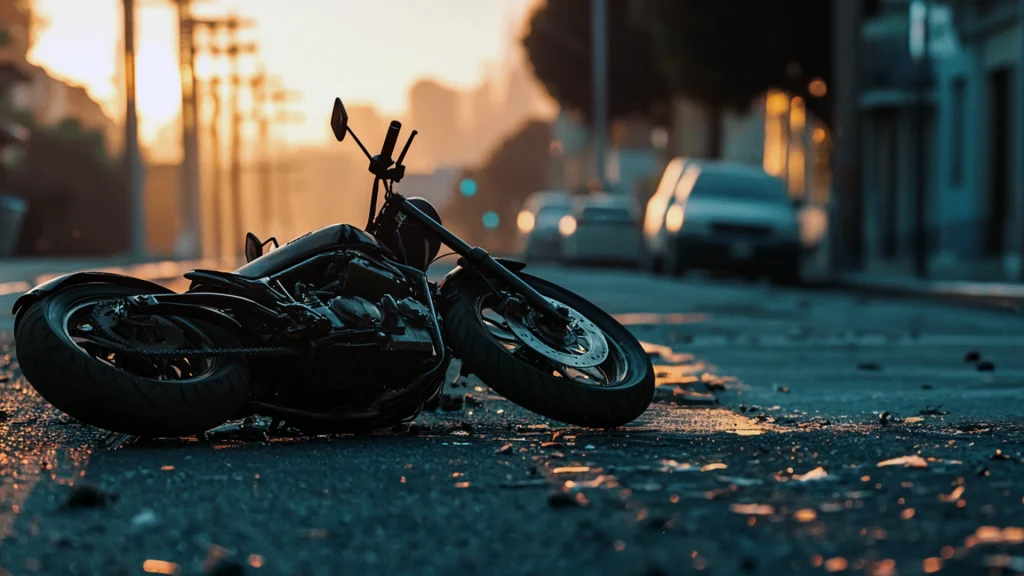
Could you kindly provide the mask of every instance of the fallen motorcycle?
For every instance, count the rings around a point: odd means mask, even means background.
[[[169,437],[199,434],[232,419],[259,414],[300,429],[323,431],[371,430],[408,422],[440,395],[452,357],[460,359],[463,375],[473,374],[508,400],[547,418],[583,427],[610,428],[632,422],[648,408],[654,393],[654,368],[640,343],[615,319],[585,299],[557,285],[524,272],[522,263],[494,258],[447,231],[432,204],[421,198],[405,198],[393,189],[406,172],[403,162],[417,133],[414,129],[396,161],[392,159],[402,124],[391,122],[380,153],[372,157],[351,128],[342,101],[336,98],[330,124],[339,143],[350,133],[367,158],[374,182],[366,231],[344,224],[330,225],[278,246],[275,238],[264,242],[249,232],[245,246],[246,264],[234,272],[195,270],[184,275],[192,284],[183,294],[134,277],[98,272],[73,273],[45,282],[20,297],[14,305],[17,357],[27,381],[54,407],[87,424],[127,435]],[[444,244],[460,257],[457,266],[438,283],[430,281],[426,273]],[[377,212],[381,186],[385,201]]]

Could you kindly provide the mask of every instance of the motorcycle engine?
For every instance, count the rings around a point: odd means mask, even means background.
[[[365,408],[387,390],[400,389],[422,374],[434,359],[435,349],[431,336],[431,319],[428,307],[417,299],[411,283],[399,272],[360,253],[347,253],[331,273],[337,277],[331,284],[336,296],[323,300],[324,306],[317,311],[328,316],[337,329],[314,345],[314,357],[305,380],[316,402],[352,408]],[[353,330],[368,331],[366,338],[353,340],[349,335]]]

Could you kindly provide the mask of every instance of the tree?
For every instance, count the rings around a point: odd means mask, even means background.
[[[593,101],[591,34],[591,0],[549,0],[538,7],[530,17],[528,31],[522,41],[535,75],[554,99],[564,108],[581,113],[587,120],[591,117]],[[652,105],[668,96],[667,83],[654,57],[646,31],[630,24],[628,0],[608,0],[608,61],[609,115],[614,118],[636,113],[648,114]]]
[[[549,122],[535,120],[525,124],[494,150],[483,167],[477,170],[466,171],[455,184],[442,219],[470,243],[483,245],[490,250],[504,251],[511,247],[517,234],[516,217],[529,194],[545,189],[548,181],[549,149],[553,128]],[[499,226],[494,230],[485,230],[481,217],[488,211],[494,211],[499,217]],[[471,178],[477,182],[477,192],[468,198],[460,190],[460,181],[464,178]]]
[[[633,5],[632,22],[650,34],[654,54],[673,91],[708,105],[717,117],[723,109],[746,109],[754,99],[771,89],[780,89],[805,98],[808,110],[828,125],[831,121],[830,97],[810,94],[810,85],[813,79],[823,79],[827,87],[831,77],[831,20],[832,2],[827,0],[781,0],[770,2],[744,2],[741,9],[736,2],[720,0],[644,0]],[[714,148],[720,147],[720,135],[713,134]]]

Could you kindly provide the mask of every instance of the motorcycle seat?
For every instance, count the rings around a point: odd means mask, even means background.
[[[362,230],[348,224],[333,224],[302,235],[275,249],[268,252],[237,269],[234,274],[247,278],[256,279],[271,276],[314,255],[349,245],[357,244],[376,248],[381,247],[375,238]]]

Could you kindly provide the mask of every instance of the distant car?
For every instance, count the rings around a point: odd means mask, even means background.
[[[573,213],[562,218],[558,226],[560,232],[564,238],[564,255],[567,263],[616,264],[634,266],[639,265],[643,252],[643,240],[638,205],[632,196],[602,194],[578,197],[575,202]]]
[[[692,161],[683,157],[676,157],[666,165],[656,191],[647,202],[644,216],[643,231],[645,252],[644,257],[644,267],[649,271],[657,273],[662,271],[663,267],[667,234],[664,225],[665,217],[669,208],[674,202],[674,194],[687,166],[691,165]]]
[[[563,239],[559,231],[559,223],[561,219],[572,212],[572,201],[569,193],[554,191],[536,192],[527,198],[517,218],[517,224],[519,235],[520,255],[525,260],[561,260]]]
[[[664,226],[667,236],[664,265],[667,274],[680,274],[689,269],[710,269],[742,273],[749,276],[767,275],[778,283],[792,284],[800,282],[801,260],[801,233],[797,207],[790,197],[783,182],[756,167],[726,162],[704,162],[687,167],[676,188],[673,202],[666,212]]]

